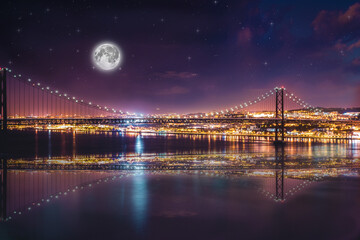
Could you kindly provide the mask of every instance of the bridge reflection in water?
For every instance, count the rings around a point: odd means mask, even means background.
[[[144,171],[145,167],[141,170],[134,168],[131,170],[76,170],[20,169],[8,168],[8,164],[6,159],[2,159],[1,184],[1,219],[4,221],[10,220],[17,216],[31,212],[34,208],[38,208],[64,197],[69,194],[91,188],[96,184],[105,184],[108,182],[139,174],[154,175],[168,175],[173,177],[187,175],[192,175],[221,178],[233,181],[240,181],[246,179],[252,179],[250,187],[257,190],[263,196],[275,202],[284,202],[303,189],[319,181],[325,180],[321,177],[329,174],[325,171],[317,171],[313,174],[312,169],[296,168],[288,168],[283,145],[276,147],[275,158],[272,159],[273,164],[265,168],[256,169],[256,168],[221,169],[199,168],[196,170],[191,170],[179,167],[175,170],[161,169],[161,168]],[[344,168],[339,169],[339,174],[344,174]]]
[[[14,216],[23,214],[30,211],[36,207],[40,207],[45,204],[65,196],[73,192],[79,191],[88,188],[103,181],[108,181],[117,176],[122,177],[124,174],[112,171],[93,171],[89,170],[83,171],[68,171],[26,170],[20,170],[8,169],[6,159],[2,159],[1,184],[0,203],[1,201],[0,217],[2,221],[11,220]]]

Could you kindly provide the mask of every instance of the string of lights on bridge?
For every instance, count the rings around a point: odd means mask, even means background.
[[[322,112],[321,109],[316,108],[312,105],[306,102],[292,93],[287,90],[283,87],[275,87],[274,89],[270,90],[254,99],[254,100],[246,102],[243,103],[227,109],[223,109],[218,111],[212,112],[207,113],[203,115],[200,115],[200,117],[216,116],[233,113],[240,110],[244,110],[252,106],[261,102],[263,102],[270,97],[272,97],[276,92],[277,91],[281,89],[284,89],[284,96],[305,109],[309,111],[318,112]]]
[[[290,92],[284,88],[285,96],[295,103],[304,108],[310,111],[321,113],[322,111],[322,110],[317,108],[314,106],[310,104],[305,102],[305,101],[298,97],[294,94]]]
[[[61,93],[60,91],[56,90],[52,90],[49,86],[43,87],[42,88],[43,85],[39,82],[35,82],[30,78],[26,79],[26,83],[33,85],[32,86],[37,88],[43,91],[46,91],[54,96],[63,97],[67,100],[72,101],[75,103],[82,104],[86,104],[89,106],[87,107],[95,108],[98,110],[109,113],[120,114],[124,114],[123,110],[118,110],[113,108],[109,108],[106,106],[102,106],[98,104],[94,104],[94,102],[90,101],[86,103],[83,99],[79,99],[66,93]],[[127,115],[141,116],[142,118],[143,114],[141,114],[126,112]],[[13,74],[12,77],[17,78],[21,78],[24,76],[21,74]],[[12,70],[8,68],[4,68],[10,73],[12,73]]]

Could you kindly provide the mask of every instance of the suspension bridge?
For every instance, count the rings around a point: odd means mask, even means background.
[[[9,125],[35,125],[78,124],[122,124],[151,123],[227,123],[260,122],[273,126],[275,130],[275,141],[283,141],[285,121],[290,122],[300,122],[331,121],[338,122],[347,120],[331,119],[323,113],[321,109],[317,108],[301,99],[283,87],[277,87],[259,95],[251,100],[225,109],[215,110],[211,112],[192,114],[174,114],[170,115],[152,114],[139,114],[127,112],[112,107],[104,106],[72,96],[67,93],[63,93],[24,76],[21,74],[14,74],[11,69],[5,68],[0,68],[1,130],[6,131]],[[305,118],[296,114],[300,111],[317,116],[314,118]],[[257,116],[250,114],[255,111],[262,114]]]
[[[285,135],[285,123],[326,121],[327,122],[352,122],[348,120],[337,120],[331,119],[318,108],[314,107],[283,87],[276,87],[255,97],[250,101],[246,101],[234,106],[209,112],[193,114],[174,114],[170,115],[150,114],[146,115],[127,112],[111,107],[99,105],[92,101],[87,101],[59,91],[19,74],[14,74],[9,68],[0,68],[0,99],[1,131],[5,132],[9,126],[20,125],[75,124],[130,124],[145,123],[149,124],[164,123],[225,123],[264,122],[273,126],[275,131],[275,143],[283,143]],[[2,156],[0,178],[0,220],[7,220],[30,211],[66,195],[97,184],[136,174],[128,170],[152,170],[151,173],[156,174],[156,171],[163,170],[167,171],[171,174],[181,171],[187,172],[189,168],[185,170],[183,166],[151,166],[135,165],[130,169],[120,164],[98,165],[31,164],[13,165],[8,166],[8,159]],[[277,202],[282,202],[311,183],[321,180],[319,177],[315,178],[291,179],[287,176],[284,149],[283,144],[276,144],[274,162],[271,177],[264,180],[263,186],[259,188],[259,192],[268,198]],[[202,168],[192,167],[191,170],[206,174],[221,175],[227,169],[222,166],[218,168],[208,167]],[[311,118],[304,118],[296,115],[301,111],[317,117]],[[261,116],[255,116],[250,112],[257,112]],[[37,171],[37,174],[33,174],[29,169]],[[110,170],[125,170],[120,172]],[[101,170],[93,172],[89,170]]]

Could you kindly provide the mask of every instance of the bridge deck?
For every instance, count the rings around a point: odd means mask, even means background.
[[[8,121],[8,125],[37,125],[60,124],[105,124],[152,124],[175,123],[244,123],[248,122],[265,123],[273,123],[278,119],[272,118],[9,118]],[[360,121],[356,120],[339,120],[317,119],[286,119],[287,122],[291,122],[298,123],[302,122],[313,123],[329,122],[336,123],[351,123],[360,122]]]

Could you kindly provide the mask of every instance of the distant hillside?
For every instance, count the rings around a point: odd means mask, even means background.
[[[333,112],[335,111],[342,114],[342,113],[351,112],[360,112],[360,107],[346,108],[325,108],[319,107],[319,109],[320,109],[324,112]]]

